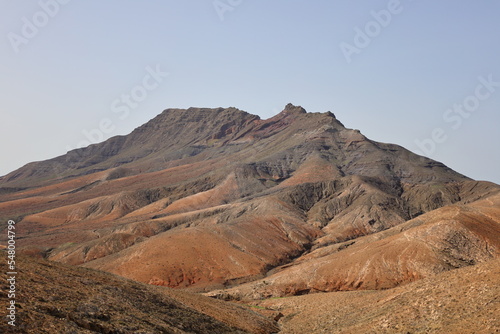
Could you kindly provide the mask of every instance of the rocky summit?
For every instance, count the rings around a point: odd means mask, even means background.
[[[321,300],[349,302],[340,291],[356,291],[351,300],[357,303],[364,298],[363,291],[392,291],[368,296],[375,306],[377,298],[398,298],[400,294],[422,296],[418,289],[452,277],[459,285],[474,284],[476,271],[465,267],[479,266],[485,270],[500,257],[500,186],[493,183],[473,180],[436,161],[415,154],[398,145],[377,142],[367,138],[358,130],[346,128],[332,112],[309,113],[301,107],[289,104],[278,114],[266,120],[235,108],[205,108],[169,109],[125,136],[118,136],[46,161],[30,163],[0,179],[0,219],[15,219],[18,248],[24,254],[69,265],[90,268],[94,271],[78,271],[79,275],[104,271],[141,283],[185,290],[252,306],[282,327],[282,333],[304,333],[296,329],[314,318],[318,322],[317,331],[354,333],[356,328],[370,328],[362,319],[330,323],[307,306]],[[392,333],[406,327],[416,332],[432,332],[438,317],[431,311],[422,315],[420,325],[399,323]],[[273,331],[271,323],[251,328],[228,322],[220,324],[220,316],[213,324],[257,332]],[[264,301],[308,294],[303,308],[291,304]],[[477,310],[500,311],[499,300],[491,299],[477,304]],[[445,300],[459,317],[464,299],[449,299]],[[487,297],[500,293],[496,285],[483,286]],[[466,283],[450,272],[465,272],[471,280]],[[492,323],[484,327],[487,334],[499,323]],[[399,309],[392,304],[386,307],[392,314]],[[62,277],[71,269],[59,270]],[[438,299],[432,307],[440,308]],[[447,332],[442,325],[439,332]]]

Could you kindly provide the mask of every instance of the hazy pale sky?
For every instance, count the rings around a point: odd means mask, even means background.
[[[0,105],[1,111],[0,176],[33,161],[47,159],[64,154],[67,150],[129,132],[169,107],[236,107],[267,119],[280,111],[289,101],[311,112],[331,111],[348,127],[357,129],[373,140],[398,144],[442,162],[457,171],[475,179],[500,182],[499,130],[500,116],[500,1],[406,0],[396,1],[308,0],[152,0],[148,1],[112,0],[61,0],[15,1],[0,0]]]

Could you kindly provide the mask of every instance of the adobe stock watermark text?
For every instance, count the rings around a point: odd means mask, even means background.
[[[7,323],[11,326],[16,327],[16,278],[17,274],[16,263],[16,241],[15,224],[16,224],[13,220],[9,220],[7,224],[7,273],[6,271],[7,279],[7,295],[8,299],[7,310]]]
[[[146,66],[145,71],[146,72],[139,84],[135,85],[128,91],[122,94],[111,102],[110,107],[111,111],[118,120],[124,120],[129,117],[131,111],[139,107],[140,103],[144,101],[148,97],[149,93],[157,89],[164,80],[164,78],[168,76],[168,72],[163,72],[158,63],[154,68],[150,66]],[[82,129],[82,135],[86,138],[77,144],[77,148],[81,148],[103,141],[106,135],[112,133],[116,128],[115,120],[109,117],[103,117],[98,123],[96,127],[89,129]],[[76,149],[69,145],[65,148],[69,151]]]
[[[478,83],[475,88],[474,92],[464,98],[461,103],[457,103],[445,110],[442,116],[444,122],[450,125],[453,130],[459,129],[462,125],[465,119],[468,119],[472,114],[478,110],[482,102],[486,100],[492,96],[500,86],[500,82],[494,81],[493,74],[489,74],[487,77],[481,76],[478,77]],[[416,153],[420,155],[430,156],[435,152],[437,145],[445,142],[449,138],[444,127],[436,127],[431,132],[430,136],[421,140],[417,138],[414,142],[419,149]]]
[[[226,13],[234,11],[236,7],[240,6],[243,2],[243,0],[214,0],[212,3],[217,14],[220,20],[220,21],[224,21]]]
[[[375,10],[370,11],[371,20],[365,23],[362,27],[356,26],[353,28],[354,32],[354,36],[352,42],[348,42],[342,41],[339,45],[341,52],[349,65],[353,60],[353,55],[358,55],[371,44],[371,42],[381,34],[383,30],[387,28],[392,22],[394,18],[402,13],[404,8],[400,0],[389,0],[385,9]]]
[[[39,10],[29,17],[24,16],[21,18],[22,24],[20,33],[10,32],[6,35],[15,53],[19,53],[21,45],[27,45],[30,40],[34,39],[45,26],[47,26],[51,19],[57,16],[60,11],[62,5],[65,5],[72,0],[38,0]]]

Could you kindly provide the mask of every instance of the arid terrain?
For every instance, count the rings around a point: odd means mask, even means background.
[[[48,261],[21,256],[18,260],[17,317],[15,331],[4,320],[0,324],[0,332],[5,333],[31,333],[35,334],[72,333],[221,333],[273,333],[279,331],[278,327],[273,321],[240,306],[189,293],[138,283],[110,274],[83,268],[71,267]],[[6,266],[2,265],[0,274],[2,282],[6,282]],[[2,299],[6,298],[5,283],[2,283]]]
[[[284,316],[280,321],[282,328],[281,333],[408,333],[466,333],[487,334],[500,332],[500,288],[498,284],[500,280],[500,261],[494,260],[486,263],[446,272],[399,287],[385,290],[357,291],[322,293],[299,296],[267,299],[255,303],[266,312],[281,312]]]
[[[125,300],[134,286],[151,294],[153,312],[158,312],[159,294],[177,306],[180,319],[158,323],[147,315],[133,316],[139,329],[154,332],[154,326],[166,326],[165,332],[180,330],[209,334],[205,323],[218,333],[240,330],[255,333],[382,333],[494,333],[500,331],[498,289],[500,249],[500,186],[490,182],[473,180],[434,160],[419,156],[399,146],[369,140],[358,130],[346,128],[331,112],[309,114],[301,107],[288,104],[282,112],[267,120],[234,108],[206,108],[168,109],[127,136],[118,136],[50,160],[30,163],[0,179],[0,220],[15,219],[18,251],[37,260],[23,260],[25,280],[31,280],[42,267],[46,276],[63,285],[65,276],[100,280],[101,288],[87,295],[106,295],[106,280],[128,286],[117,298]],[[54,316],[71,320],[71,314],[80,312],[78,304],[59,301],[50,307],[64,310],[29,318],[36,304],[31,296],[23,305],[24,320],[51,323]],[[103,333],[110,328],[122,328],[124,333],[134,332],[119,325],[112,321],[78,319],[79,330],[90,322]],[[49,283],[35,277],[29,293],[43,298],[42,288]],[[141,312],[133,308],[120,311],[100,301],[106,314]],[[184,311],[206,320],[191,320],[199,327],[187,328]],[[253,311],[259,311],[267,318],[257,317]],[[108,272],[134,281],[122,280]],[[58,283],[49,286],[55,292]],[[48,260],[67,265],[49,264]]]

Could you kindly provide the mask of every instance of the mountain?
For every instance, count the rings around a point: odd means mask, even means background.
[[[377,143],[366,138],[359,131],[346,129],[331,112],[321,113],[308,113],[302,108],[288,104],[281,113],[272,118],[265,120],[235,108],[217,109],[198,108],[180,109],[168,109],[127,136],[116,136],[102,143],[71,151],[64,155],[47,161],[31,163],[3,177],[0,181],[4,191],[41,185],[123,166],[132,169],[116,171],[110,178],[143,172],[151,172],[202,161],[218,160],[223,157],[234,163],[276,162],[281,173],[289,173],[306,160],[314,158],[331,164],[333,169],[328,171],[336,176],[359,175],[391,178],[395,176],[404,181],[428,181],[438,178],[446,182],[465,178],[443,165],[432,160],[417,156],[396,145]]]
[[[235,108],[206,108],[168,109],[128,135],[113,138],[47,161],[30,163],[0,179],[0,219],[15,219],[19,246],[25,253],[44,257],[50,260],[106,271],[140,282],[207,293],[222,299],[247,300],[334,291],[388,289],[439,275],[444,272],[495,260],[500,254],[500,186],[467,178],[439,162],[417,155],[397,145],[376,142],[365,137],[360,131],[346,128],[331,112],[309,114],[302,107],[289,104],[278,115],[265,120]]]

